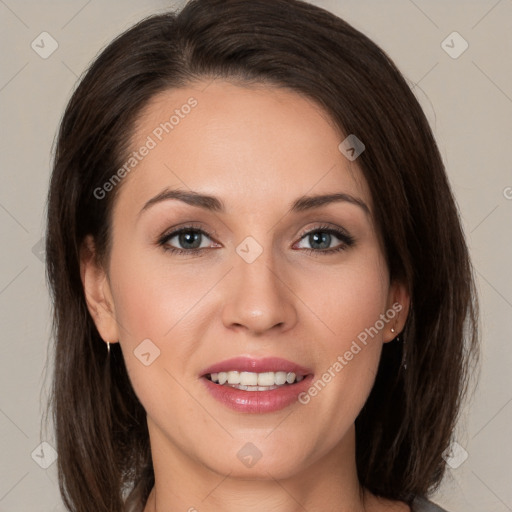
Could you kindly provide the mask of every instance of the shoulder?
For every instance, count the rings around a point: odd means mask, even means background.
[[[449,512],[435,504],[423,497],[417,496],[414,500],[412,504],[411,512]]]

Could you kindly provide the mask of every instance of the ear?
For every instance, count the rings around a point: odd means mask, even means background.
[[[92,235],[87,235],[80,249],[80,273],[88,309],[95,323],[97,329],[100,335],[105,342],[116,343],[119,339],[119,332],[115,314],[114,303],[107,274],[97,260],[94,241]]]
[[[407,286],[399,280],[396,280],[391,283],[388,295],[386,314],[386,316],[391,319],[387,322],[383,335],[383,342],[386,343],[396,338],[402,331],[405,325],[408,316],[410,305],[410,295]]]

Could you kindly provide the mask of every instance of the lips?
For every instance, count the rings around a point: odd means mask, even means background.
[[[305,391],[311,383],[313,378],[313,373],[311,369],[285,359],[274,357],[258,359],[247,357],[237,357],[217,363],[202,370],[201,375],[201,381],[211,396],[224,406],[238,412],[258,414],[275,412],[297,403],[299,394]],[[270,372],[274,372],[276,380],[286,374],[291,380],[280,385],[261,386],[258,379],[258,386],[240,386],[216,383],[212,381],[211,374],[218,380],[232,372],[237,375],[242,375],[246,372],[251,373],[253,381],[255,374],[268,376]],[[297,377],[296,382],[291,381]]]
[[[292,372],[303,377],[312,373],[312,369],[302,366],[285,359],[274,357],[270,357],[259,359],[248,357],[235,357],[215,364],[202,370],[200,376],[205,377],[212,373],[227,372],[232,371],[261,373],[268,372]]]

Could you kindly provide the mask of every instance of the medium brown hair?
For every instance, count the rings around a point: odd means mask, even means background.
[[[69,101],[59,131],[48,198],[46,247],[47,275],[54,305],[53,325],[55,358],[53,382],[48,408],[52,410],[57,447],[60,492],[68,509],[78,512],[121,512],[127,500],[142,511],[154,481],[145,410],[132,389],[118,343],[112,346],[109,355],[89,313],[80,276],[80,250],[86,234],[94,237],[98,257],[105,265],[108,260],[113,205],[122,183],[100,201],[92,192],[107,181],[124,163],[139,114],[157,93],[213,78],[288,88],[320,104],[343,134],[356,134],[367,148],[356,160],[371,190],[376,227],[382,239],[391,279],[401,279],[407,286],[412,300],[407,321],[399,341],[384,345],[376,382],[356,422],[356,458],[360,484],[378,496],[410,502],[415,495],[426,495],[439,485],[445,469],[443,453],[449,445],[469,379],[478,359],[477,303],[471,266],[457,208],[437,145],[423,111],[407,83],[390,58],[366,36],[328,11],[298,0],[190,0],[180,13],[165,13],[146,18],[112,41],[93,62]]]

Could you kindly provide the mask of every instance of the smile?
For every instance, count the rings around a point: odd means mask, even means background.
[[[251,413],[268,413],[281,410],[298,402],[298,396],[309,387],[314,376],[312,370],[282,358],[267,358],[259,359],[248,357],[237,357],[216,364],[203,370],[200,375],[201,379],[210,395],[223,406],[238,412]]]

